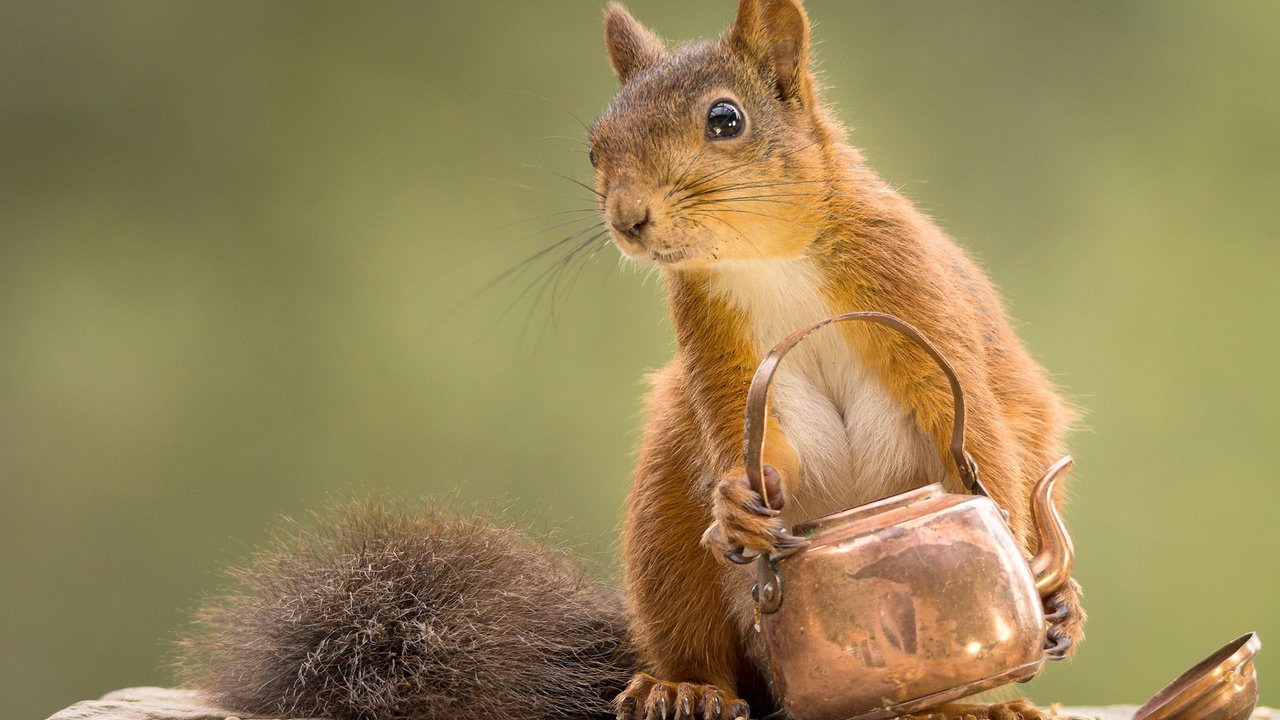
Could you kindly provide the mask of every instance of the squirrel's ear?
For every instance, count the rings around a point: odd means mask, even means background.
[[[808,68],[809,56],[809,22],[800,0],[740,0],[735,22],[728,34],[729,41],[771,71],[776,80],[778,96],[784,100],[798,99],[803,105],[810,105],[813,100],[813,80]]]
[[[605,13],[605,39],[611,65],[619,80],[624,83],[638,72],[657,63],[665,52],[665,47],[658,37],[642,25],[619,3],[610,3]]]

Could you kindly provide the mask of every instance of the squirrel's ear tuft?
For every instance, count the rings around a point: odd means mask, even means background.
[[[803,105],[811,105],[814,100],[813,80],[809,70],[809,22],[800,0],[740,0],[735,22],[728,32],[729,42],[768,69],[776,80],[778,97],[785,101],[796,99]]]
[[[665,47],[658,37],[642,25],[619,3],[610,3],[605,12],[605,39],[611,65],[619,80],[624,83],[638,72],[657,63],[665,52]]]

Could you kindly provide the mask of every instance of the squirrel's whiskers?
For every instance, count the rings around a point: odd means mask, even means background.
[[[239,575],[244,584],[200,615],[200,630],[187,647],[192,680],[243,710],[340,718],[559,720],[613,716],[618,720],[735,720],[778,710],[762,643],[754,630],[753,574],[733,563],[789,545],[793,524],[940,479],[953,492],[963,491],[958,471],[943,464],[952,431],[952,394],[937,366],[908,340],[872,327],[841,327],[816,336],[777,372],[764,429],[763,471],[755,487],[742,468],[745,392],[761,358],[780,338],[827,317],[865,309],[891,314],[919,329],[948,360],[967,400],[966,444],[1017,540],[1031,549],[1031,488],[1060,456],[1073,412],[1019,341],[995,289],[979,267],[935,223],[868,167],[820,98],[809,64],[809,22],[799,0],[740,0],[733,23],[719,38],[670,48],[616,3],[606,9],[604,39],[620,90],[588,130],[593,184],[551,172],[591,196],[551,227],[556,237],[481,289],[526,282],[502,316],[530,301],[525,330],[539,307],[563,300],[584,265],[611,243],[634,265],[644,263],[665,285],[676,342],[672,362],[651,376],[647,426],[628,499],[622,539],[627,609],[544,550],[526,547],[507,532],[430,513],[421,523],[379,515],[339,517],[329,535],[306,534],[280,544]],[[939,708],[934,712],[986,720],[1042,716],[1026,702]],[[1074,648],[1082,637],[1084,616],[1072,584],[1054,598],[1066,616],[1055,625]]]
[[[742,453],[744,390],[764,352],[788,334],[829,316],[860,310],[890,312],[922,330],[954,365],[970,399],[972,451],[1020,541],[1030,543],[1029,494],[1045,468],[1058,459],[1072,412],[1015,336],[996,292],[981,271],[943,231],[868,167],[821,99],[809,67],[809,22],[799,0],[740,0],[735,21],[718,39],[670,48],[616,3],[606,13],[606,43],[620,89],[589,131],[596,185],[611,238],[625,257],[650,261],[665,282],[677,346],[672,363],[653,376],[649,423],[628,502],[624,554],[633,628],[644,669],[616,702],[619,720],[653,720],[679,702],[710,720],[731,720],[746,704],[765,714],[776,707],[762,645],[754,630],[750,572],[712,561],[775,552],[795,522],[890,495],[942,476],[954,487],[959,479],[940,463],[950,429],[949,395],[936,368],[903,341],[865,328],[842,328],[816,340],[784,374],[773,393],[764,458],[785,508],[763,512],[760,489],[746,484]],[[1084,616],[1070,587],[1062,600],[1072,609],[1066,632],[1078,643]],[[969,707],[963,710],[979,719],[1015,709]]]

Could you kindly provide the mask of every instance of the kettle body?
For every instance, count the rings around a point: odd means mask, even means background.
[[[939,482],[799,524],[791,532],[808,542],[801,547],[757,558],[755,596],[758,629],[765,645],[772,680],[788,712],[799,720],[879,720],[911,713],[1012,682],[1029,680],[1039,672],[1045,660],[1063,657],[1065,646],[1043,604],[1069,580],[1075,552],[1053,500],[1056,481],[1073,463],[1067,456],[1049,468],[1032,492],[1031,513],[1039,541],[1039,552],[1029,559],[1007,524],[1005,513],[990,497],[964,444],[965,406],[959,379],[945,358],[919,331],[896,316],[875,312],[856,312],[829,318],[797,331],[774,347],[759,365],[747,394],[744,449],[746,475],[770,507],[763,475],[763,454],[769,385],[784,355],[812,332],[832,323],[860,320],[888,327],[906,336],[938,364],[949,383],[955,408],[950,450],[960,480],[971,494],[949,494]]]
[[[1044,661],[1045,622],[1042,603],[1026,559],[993,501],[981,496],[948,494],[937,483],[797,526],[795,533],[811,541],[805,548],[775,563],[782,578],[785,599],[774,612],[761,615],[760,625],[776,687],[793,716],[807,720],[876,720],[909,713],[1038,674]]]

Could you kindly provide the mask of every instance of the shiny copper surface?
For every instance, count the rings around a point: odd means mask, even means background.
[[[1261,647],[1261,642],[1256,633],[1249,633],[1231,642],[1184,673],[1157,693],[1135,713],[1133,720],[1244,720],[1250,716],[1258,700],[1258,690],[1254,657]]]
[[[1030,679],[1043,663],[1044,623],[1042,604],[1025,557],[1007,529],[997,506],[980,496],[948,495],[935,485],[933,496],[871,517],[832,527],[814,538],[808,547],[776,563],[784,581],[785,598],[775,613],[762,616],[761,627],[777,686],[791,713],[805,720],[885,719],[910,710],[905,705],[923,699],[940,704],[1008,681]]]
[[[1036,587],[1041,597],[1048,597],[1068,582],[1074,565],[1074,548],[1061,515],[1053,500],[1056,483],[1073,465],[1073,458],[1066,456],[1051,466],[1034,489],[1032,500],[1032,515],[1039,538],[1039,550],[1030,562],[1031,571],[1036,579]]]
[[[877,313],[855,313],[831,318],[794,334],[773,349],[760,366],[747,396],[746,471],[760,473],[768,385],[783,355],[807,335],[825,325],[846,320],[864,320],[891,327],[914,341],[936,360],[951,384],[956,408],[951,452],[962,479],[974,495],[950,495],[937,483],[800,524],[792,530],[810,543],[792,553],[759,558],[756,596],[759,622],[774,682],[789,712],[800,720],[879,720],[921,710],[1010,682],[1028,680],[1040,670],[1045,658],[1046,623],[1042,601],[1068,580],[1074,558],[1071,543],[1052,499],[1055,482],[1072,464],[1068,457],[1053,466],[1035,488],[1032,510],[1040,538],[1040,551],[1030,563],[1009,529],[1003,513],[985,493],[972,460],[964,448],[964,400],[957,377],[943,357],[914,328],[895,317]]]

